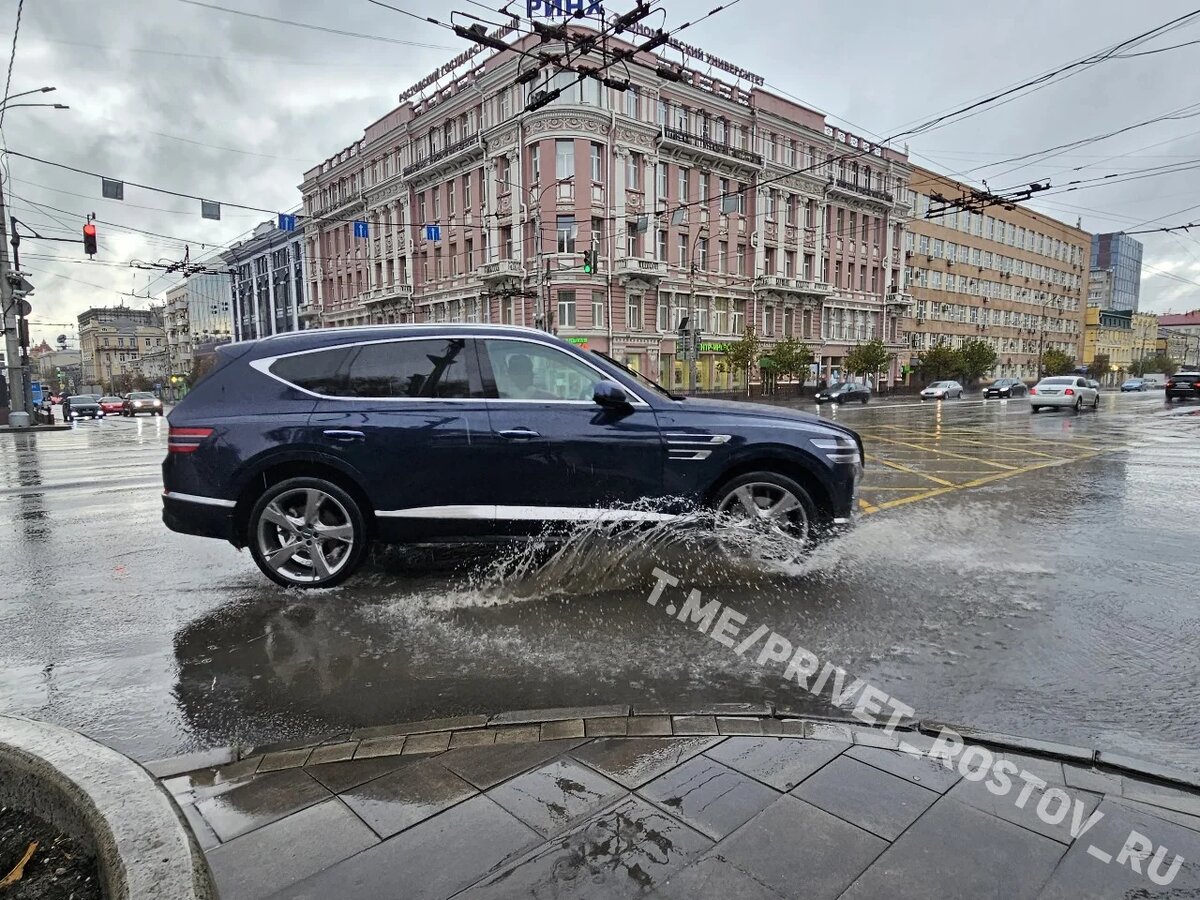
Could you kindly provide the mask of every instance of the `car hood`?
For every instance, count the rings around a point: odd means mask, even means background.
[[[692,411],[709,410],[723,414],[749,418],[774,420],[783,423],[801,423],[822,428],[856,437],[856,433],[852,429],[817,415],[800,410],[764,404],[748,402],[699,398],[689,398],[679,403],[683,409]]]

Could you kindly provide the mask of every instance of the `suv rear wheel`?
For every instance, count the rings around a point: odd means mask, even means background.
[[[279,584],[291,587],[329,587],[344,581],[359,567],[367,551],[367,524],[357,502],[341,487],[322,478],[292,478],[271,486],[256,502],[249,517],[247,542],[256,563],[267,577]]]
[[[778,473],[764,470],[747,473],[734,478],[720,487],[714,496],[714,507],[724,520],[723,526],[733,530],[768,534],[777,529],[797,542],[797,550],[802,549],[811,541],[821,521],[817,507],[808,491],[793,479]]]

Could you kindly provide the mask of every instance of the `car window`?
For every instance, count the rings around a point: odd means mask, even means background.
[[[338,347],[330,349],[298,354],[278,359],[270,367],[270,372],[277,377],[298,387],[315,393],[333,396],[343,395],[347,389],[346,366],[354,347]]]
[[[591,400],[595,384],[604,379],[601,374],[564,351],[538,343],[490,339],[482,341],[495,380],[497,395],[500,399],[525,400]]]
[[[346,388],[338,395],[371,398],[464,398],[472,396],[466,339],[443,339],[395,341],[362,345],[350,363]],[[482,396],[481,390],[474,395]]]
[[[1066,377],[1051,377],[1043,379],[1041,383],[1048,385],[1072,385],[1076,383],[1074,379]]]
[[[121,398],[117,397],[110,396],[104,397],[101,400],[102,403],[112,403],[121,402]]]

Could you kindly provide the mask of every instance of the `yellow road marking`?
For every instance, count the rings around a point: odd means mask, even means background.
[[[904,486],[860,486],[859,490],[866,491],[918,491],[916,492],[931,490],[926,486],[918,486],[914,487]]]
[[[908,447],[926,452],[975,462],[1005,470],[1014,470],[1016,467],[979,458],[956,453],[889,438],[875,436],[874,440],[876,440]]]
[[[867,454],[865,458],[869,461],[877,462],[883,465],[896,470],[915,475],[945,486],[953,485],[955,483],[916,470],[895,462],[872,455]]]

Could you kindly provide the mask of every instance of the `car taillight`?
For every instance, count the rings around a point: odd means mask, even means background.
[[[1168,388],[1174,388],[1175,386],[1175,382],[1171,380],[1167,381],[1165,386]]]
[[[1032,387],[1030,388],[1029,389],[1029,394],[1034,395],[1038,394],[1036,388]]]
[[[1073,388],[1067,388],[1063,391],[1065,395],[1074,395],[1075,392],[1074,392]]]
[[[168,438],[168,453],[188,453],[195,452],[203,440],[211,435],[215,429],[196,427],[170,427]]]

